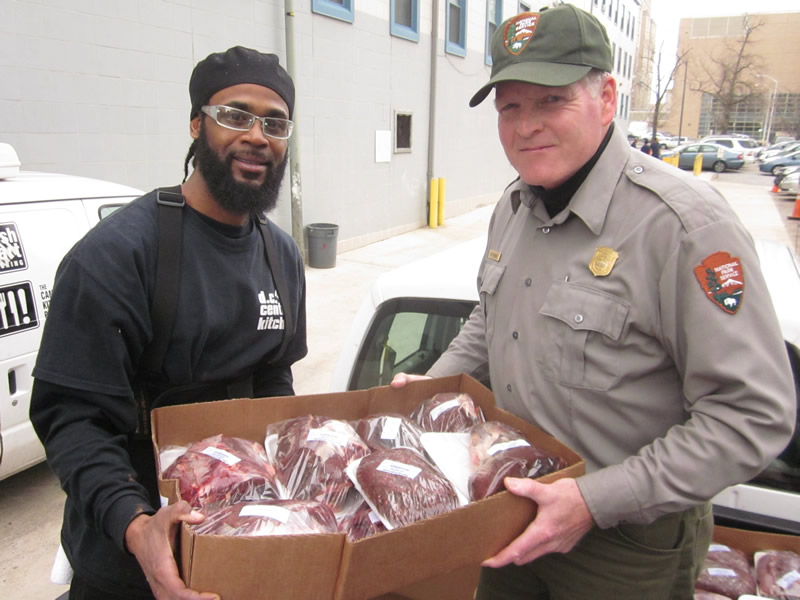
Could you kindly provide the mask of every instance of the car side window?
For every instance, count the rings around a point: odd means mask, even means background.
[[[125,204],[107,204],[99,207],[98,210],[98,215],[101,220],[109,216]]]
[[[733,148],[733,141],[731,140],[719,139],[721,140],[714,140],[714,143],[730,148]]]
[[[696,153],[700,151],[699,146],[695,145],[691,145],[693,146],[688,146],[684,149],[683,153]]]
[[[348,384],[348,390],[368,389],[375,386],[388,385],[396,373],[424,374],[445,350],[463,326],[476,303],[472,301],[433,299],[400,298],[387,301],[379,307],[362,344]]]

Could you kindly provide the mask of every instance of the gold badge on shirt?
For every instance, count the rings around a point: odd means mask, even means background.
[[[596,250],[588,266],[593,275],[597,277],[606,276],[610,274],[619,256],[617,252],[610,248],[606,247],[599,247]]]
[[[488,258],[493,261],[498,262],[500,261],[501,256],[501,252],[497,250],[489,250],[488,254]]]

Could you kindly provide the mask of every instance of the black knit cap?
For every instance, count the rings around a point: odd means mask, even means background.
[[[274,54],[268,54],[236,45],[224,52],[214,53],[198,63],[193,70],[189,84],[189,90],[191,102],[191,119],[197,115],[201,107],[205,105],[214,94],[220,90],[239,84],[250,83],[259,85],[272,89],[286,102],[289,112],[289,118],[292,118],[295,95],[294,85],[291,78],[279,63],[279,58]]]

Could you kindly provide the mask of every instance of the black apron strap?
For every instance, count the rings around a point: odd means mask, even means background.
[[[154,374],[160,374],[171,336],[177,312],[180,287],[180,280],[182,253],[182,219],[185,202],[180,186],[157,189],[158,219],[158,248],[156,276],[154,294],[151,307],[151,320],[153,328],[153,339],[143,357],[142,368]]]

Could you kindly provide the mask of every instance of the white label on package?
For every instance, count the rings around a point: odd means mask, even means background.
[[[202,451],[202,453],[222,462],[229,466],[235,465],[236,463],[240,462],[240,458],[224,450],[213,447],[208,447]]]
[[[391,474],[405,477],[410,479],[414,479],[420,474],[421,470],[419,467],[414,466],[388,459],[385,459],[377,468],[377,470]]]
[[[723,544],[713,543],[709,545],[709,552],[730,552],[731,550],[729,546]]]
[[[738,577],[737,573],[733,569],[711,567],[707,569],[709,575],[717,577]]]
[[[249,506],[245,505],[240,511],[239,516],[244,517],[264,517],[274,519],[285,525],[288,521],[292,512],[282,507],[266,505],[255,505]]]
[[[369,519],[372,524],[376,524],[381,522],[380,518],[377,513],[376,513],[372,510],[370,510],[368,514]]]
[[[511,441],[495,444],[490,447],[487,451],[488,455],[492,456],[497,453],[503,451],[519,447],[530,446],[530,443],[523,439],[519,439]]]
[[[437,420],[440,415],[444,412],[460,405],[460,402],[458,398],[456,398],[449,401],[443,403],[431,410],[430,415],[433,421]]]
[[[790,588],[793,584],[800,580],[800,573],[796,570],[792,570],[783,575],[780,579],[777,580],[777,584],[783,589],[786,590]]]
[[[310,429],[307,437],[307,441],[314,442],[324,442],[339,446],[345,446],[348,440],[347,436],[340,432],[332,431],[328,429],[320,428],[315,429]]]
[[[384,420],[384,424],[381,433],[381,439],[386,440],[393,440],[397,437],[401,423],[401,419],[398,417],[386,417]]]

